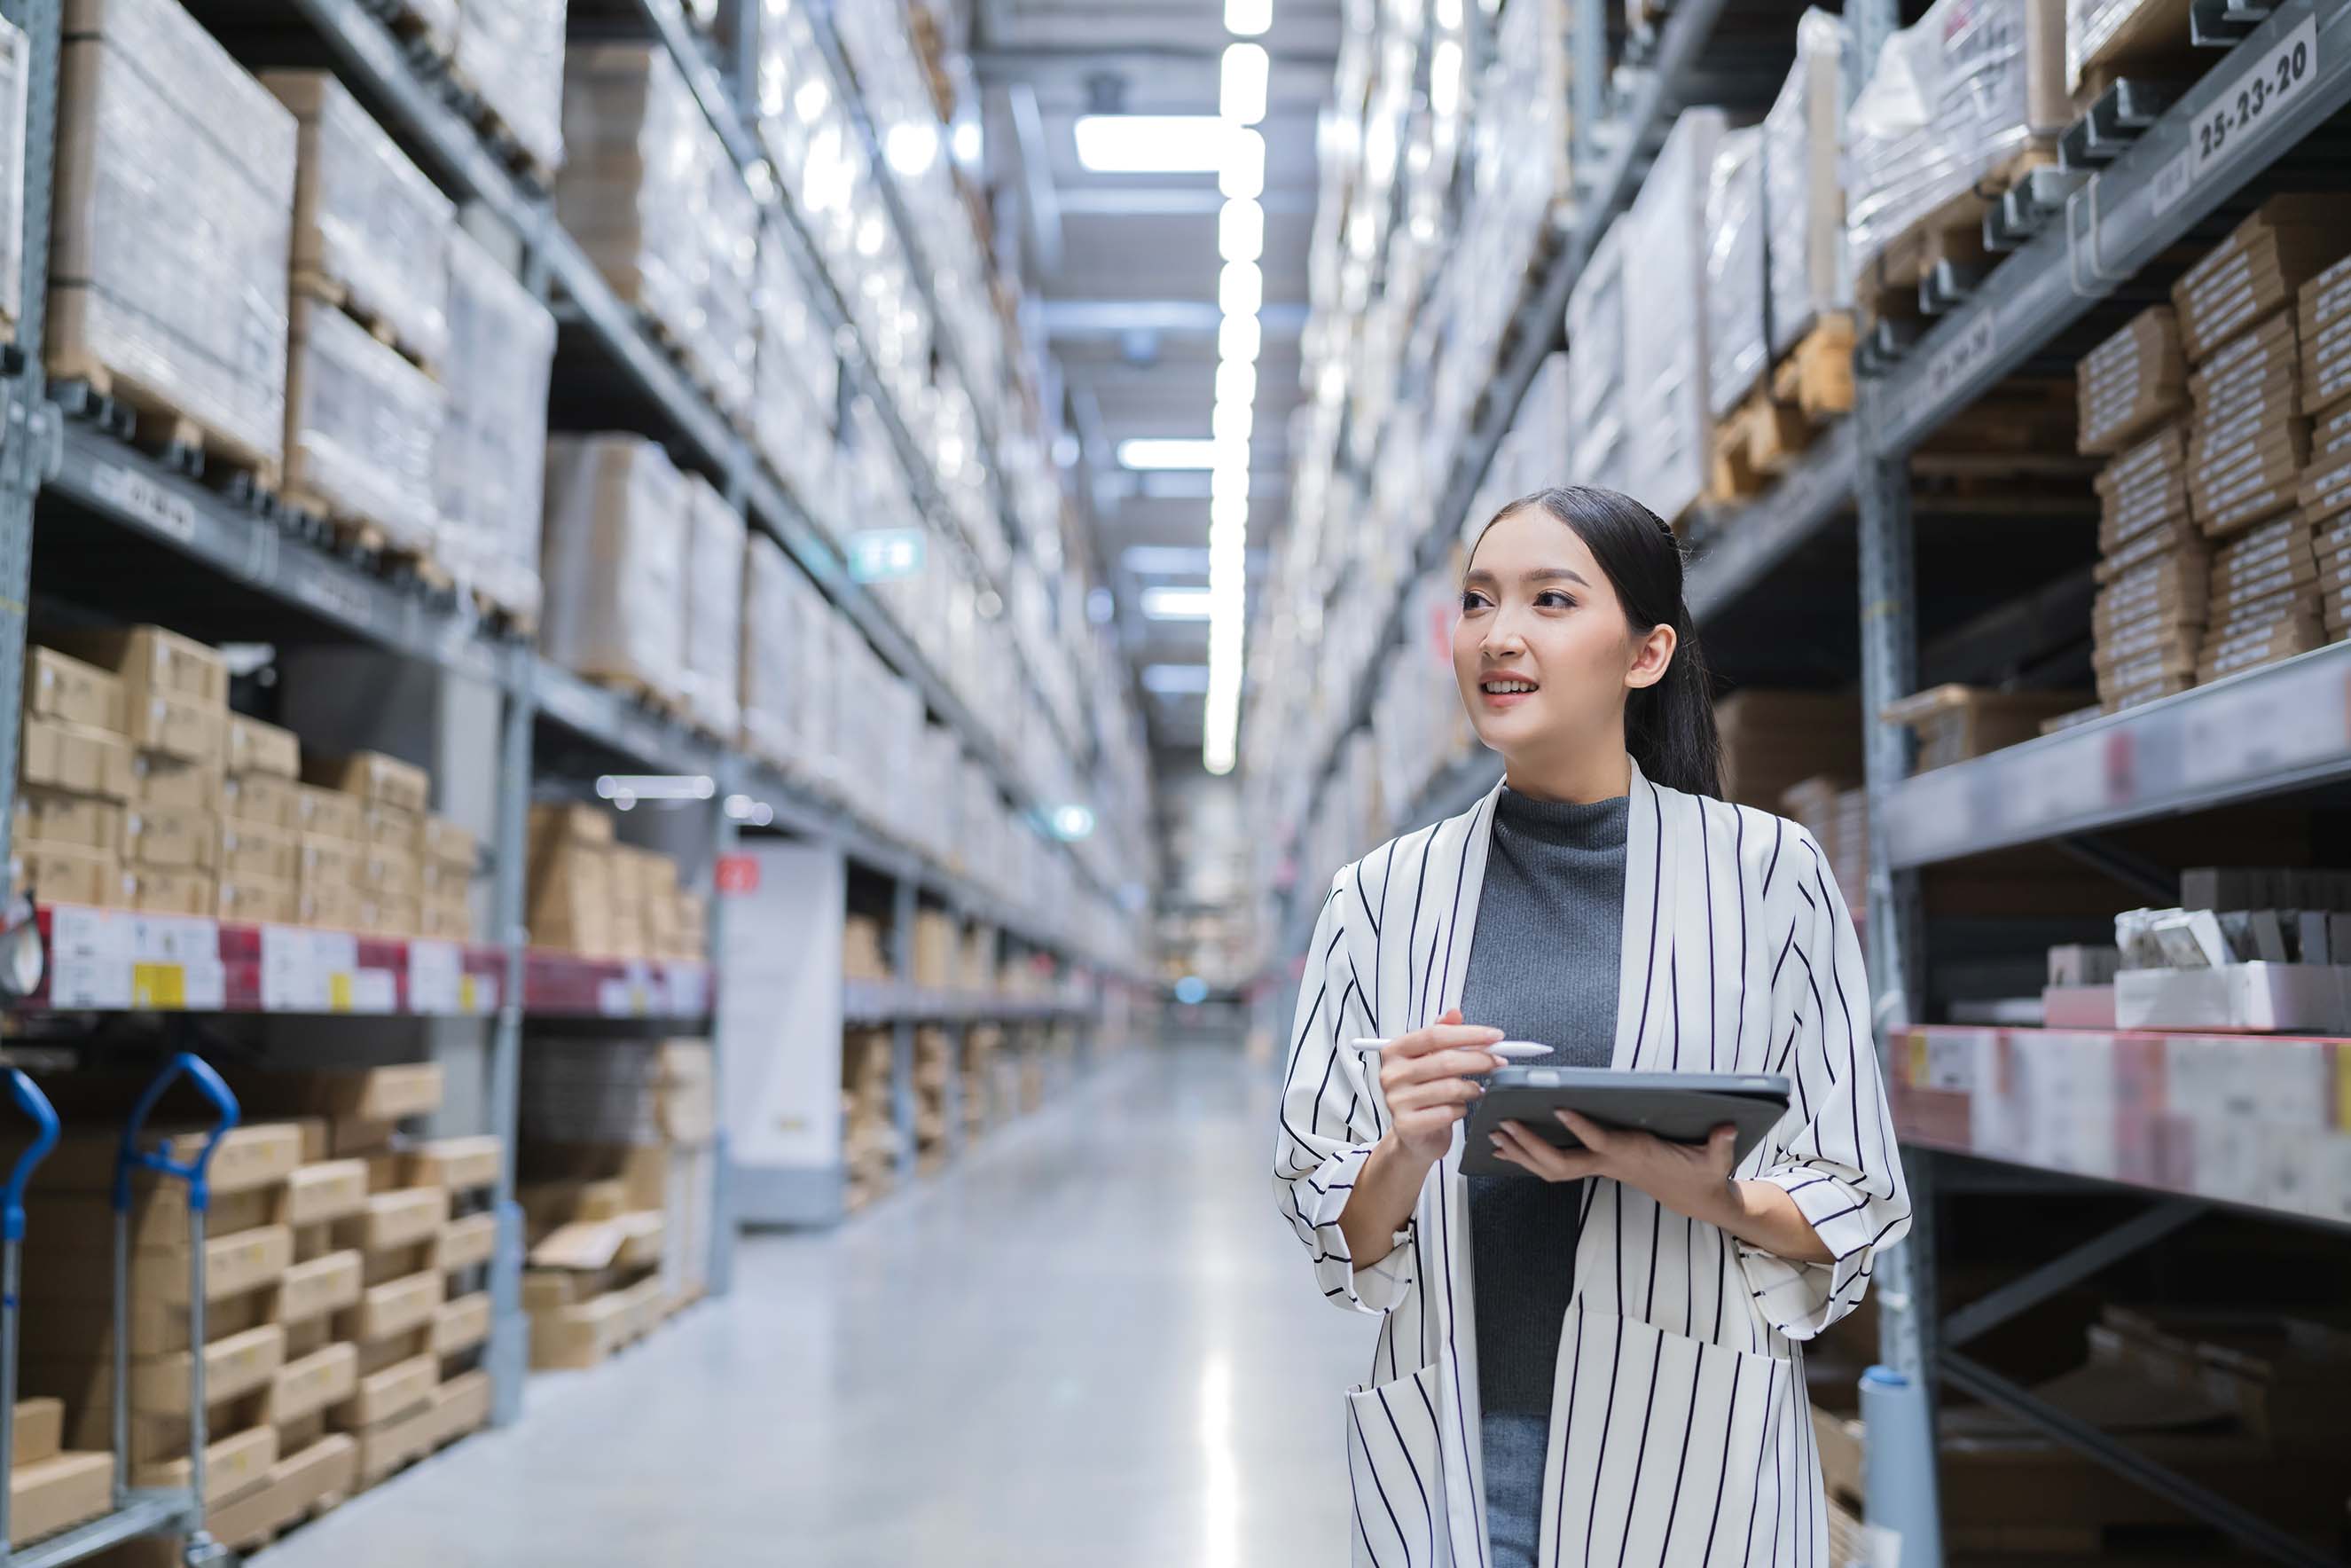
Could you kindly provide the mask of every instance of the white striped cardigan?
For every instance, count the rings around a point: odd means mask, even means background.
[[[1805,1399],[1801,1346],[1859,1301],[1876,1252],[1907,1229],[1908,1203],[1869,1024],[1870,1004],[1858,944],[1824,854],[1802,827],[1763,812],[1649,784],[1635,768],[1630,797],[1621,980],[1612,1065],[1619,1069],[1779,1072],[1793,1080],[1795,1105],[1738,1173],[1783,1186],[1837,1259],[1833,1265],[1791,1264],[1610,1181],[1590,1183],[1557,1368],[1541,1519],[1541,1568],[1828,1567],[1823,1484]],[[1389,842],[1335,876],[1309,953],[1280,1106],[1274,1186],[1278,1206],[1309,1251],[1319,1289],[1337,1305],[1382,1317],[1370,1380],[1346,1396],[1353,1562],[1385,1568],[1488,1564],[1462,1134],[1425,1184],[1414,1216],[1384,1260],[1356,1270],[1337,1222],[1360,1166],[1388,1125],[1373,1060],[1346,1048],[1353,1038],[1405,1034],[1458,1005],[1467,974],[1498,789],[1468,812]]]

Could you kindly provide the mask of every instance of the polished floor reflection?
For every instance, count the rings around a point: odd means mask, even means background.
[[[1063,1568],[1167,1564],[1198,1568],[1309,1568],[1344,1562],[1348,1535],[1340,1394],[1365,1367],[1372,1325],[1325,1306],[1267,1194],[1272,1076],[1232,1050],[1200,1047],[1130,1055],[992,1138],[948,1176],[923,1183],[833,1233],[751,1239],[739,1253],[737,1289],[599,1372],[540,1381],[519,1427],[481,1437],[299,1532],[256,1561],[264,1568],[699,1568],[718,1563],[791,1563],[820,1568]]]

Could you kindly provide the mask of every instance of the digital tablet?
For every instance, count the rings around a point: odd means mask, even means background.
[[[1741,1161],[1787,1113],[1791,1085],[1783,1076],[1682,1072],[1630,1072],[1602,1069],[1510,1066],[1490,1072],[1470,1120],[1460,1169],[1470,1175],[1527,1175],[1525,1168],[1497,1158],[1490,1139],[1505,1121],[1517,1121],[1556,1147],[1570,1149],[1583,1146],[1554,1113],[1572,1109],[1604,1127],[1641,1129],[1674,1142],[1702,1144],[1713,1129],[1728,1122],[1737,1128],[1736,1159]]]

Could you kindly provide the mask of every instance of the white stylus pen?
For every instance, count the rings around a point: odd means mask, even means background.
[[[1541,1057],[1551,1054],[1552,1048],[1543,1044],[1521,1041],[1503,1041],[1489,1045],[1459,1047],[1455,1049],[1479,1051],[1511,1061]],[[1351,1047],[1361,1053],[1376,1054],[1393,1042],[1387,1039],[1360,1038],[1351,1041]]]

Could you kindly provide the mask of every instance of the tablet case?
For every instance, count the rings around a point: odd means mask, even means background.
[[[1735,1161],[1741,1161],[1786,1113],[1791,1086],[1784,1076],[1680,1072],[1622,1072],[1610,1070],[1531,1066],[1502,1068],[1487,1076],[1486,1092],[1471,1115],[1460,1167],[1468,1175],[1528,1176],[1524,1167],[1498,1159],[1490,1140],[1504,1121],[1519,1121],[1553,1145],[1566,1150],[1583,1146],[1554,1113],[1560,1109],[1573,1109],[1602,1126],[1641,1129],[1677,1143],[1703,1143],[1713,1128],[1729,1122],[1738,1129]]]

